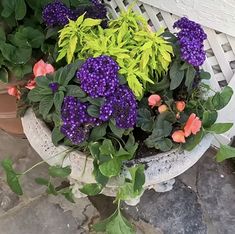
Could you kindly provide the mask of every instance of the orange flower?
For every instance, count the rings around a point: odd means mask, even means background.
[[[180,112],[181,112],[185,109],[185,105],[186,105],[184,101],[177,101],[175,102],[176,104],[176,109]]]
[[[32,80],[29,80],[26,86],[25,85],[26,88],[31,90],[35,88],[36,86],[36,81],[34,79],[30,79]]]
[[[159,95],[155,94],[154,94],[150,96],[149,95],[148,101],[148,105],[152,108],[156,106],[160,106],[161,104],[161,97]]]
[[[195,115],[197,114],[192,113],[189,117],[184,127],[185,138],[186,137],[187,137],[191,135],[191,134],[195,134],[194,135],[198,132],[199,132],[202,124],[201,120]]]
[[[164,105],[160,105],[158,108],[159,113],[162,113],[168,110],[168,109],[167,105],[163,104]]]
[[[42,76],[47,75],[45,74],[51,73],[55,71],[54,67],[50,64],[45,63],[42,59],[40,60],[35,64],[33,68],[33,72],[35,77]]]
[[[186,142],[185,139],[185,134],[183,130],[179,130],[175,131],[172,135],[172,138],[174,142],[181,143],[185,143]]]
[[[8,94],[12,96],[14,96],[18,99],[20,99],[21,94],[17,87],[15,86],[12,86],[8,87]]]

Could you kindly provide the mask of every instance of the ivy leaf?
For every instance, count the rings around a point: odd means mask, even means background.
[[[48,186],[49,182],[47,179],[43,178],[35,178],[35,182],[40,185],[43,185]]]
[[[120,138],[121,138],[125,131],[125,129],[120,128],[116,126],[116,124],[115,120],[110,120],[109,122],[109,126],[111,130],[114,134]]]
[[[101,192],[103,187],[99,184],[95,183],[89,183],[91,184],[86,184],[80,189],[79,190],[83,193],[88,195],[89,196],[94,196],[100,193]]]
[[[6,174],[7,180],[7,182],[12,191],[18,195],[23,195],[23,192],[21,186],[19,182],[19,177],[20,175],[15,172],[12,165],[13,164],[11,160],[10,159],[6,159],[2,161],[1,164]]]
[[[99,166],[99,169],[103,175],[110,178],[111,177],[119,175],[119,174],[121,170],[121,165],[122,165],[120,160],[116,158],[112,158],[112,159],[103,163]]]
[[[180,70],[180,63],[176,61],[175,61],[170,69],[170,77],[171,81],[170,86],[170,90],[174,90],[175,89],[180,85],[183,80],[184,76],[184,70]]]
[[[96,180],[98,184],[100,184],[104,187],[107,183],[109,179],[109,178],[105,176],[101,173],[99,169],[99,165],[97,164],[97,160],[94,160],[93,163],[94,167],[93,174],[95,178],[95,180]]]
[[[145,182],[144,165],[136,165],[138,166],[131,167],[129,170],[130,173],[132,178],[133,184],[133,188],[134,192],[141,193],[143,189],[143,186]]]
[[[53,177],[56,177],[65,178],[71,174],[71,168],[69,166],[65,167],[55,166],[50,166],[49,169],[49,175]]]
[[[97,232],[105,232],[111,234],[135,234],[134,228],[133,227],[123,215],[122,217],[121,211],[117,209],[110,217],[92,226],[93,230]]]
[[[212,103],[215,109],[218,110],[219,110],[225,107],[229,102],[233,94],[233,89],[231,87],[227,86],[222,90],[222,92],[221,93],[217,93],[213,96],[212,101]]]
[[[213,132],[217,134],[221,134],[227,132],[233,125],[233,123],[216,123],[214,124],[209,128],[206,129],[206,131],[211,132]]]
[[[107,123],[104,123],[98,126],[93,128],[90,134],[89,139],[89,140],[94,141],[98,140],[105,136],[107,127]]]
[[[129,137],[125,145],[125,149],[130,153],[131,157],[132,159],[138,147],[138,143],[135,142],[135,139],[132,133],[128,135],[130,136]]]
[[[72,192],[72,189],[68,187],[67,187],[65,188],[64,188],[58,191],[59,194],[63,195],[66,199],[72,203],[75,203],[74,198],[74,196]]]
[[[105,139],[102,144],[99,148],[101,154],[111,156],[109,155],[114,155],[115,153],[115,149],[113,145],[111,140],[107,139]]]
[[[65,137],[63,133],[61,133],[60,128],[61,127],[55,127],[52,131],[52,141],[55,146],[58,146],[58,142],[60,141]]]
[[[217,162],[221,162],[225,160],[230,158],[234,158],[235,156],[235,148],[227,145],[220,145],[220,149],[218,151],[216,155],[216,158]]]

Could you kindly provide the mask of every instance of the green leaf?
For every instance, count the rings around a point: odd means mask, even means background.
[[[102,191],[102,186],[100,184],[94,183],[89,183],[91,184],[86,184],[80,189],[79,190],[83,193],[88,195],[89,196],[94,196],[98,194]]]
[[[196,71],[193,66],[189,66],[186,73],[186,77],[185,84],[187,88],[188,86],[188,91],[192,86],[192,84],[195,77]]]
[[[67,96],[71,96],[81,98],[86,97],[86,93],[77,85],[68,85],[66,86],[67,90]]]
[[[202,130],[195,135],[191,135],[191,136],[187,138],[187,140],[185,144],[183,144],[183,148],[188,151],[190,151],[194,149],[201,141],[204,135],[204,133]]]
[[[20,20],[23,19],[26,14],[26,5],[24,0],[15,0],[15,16],[16,20]]]
[[[62,91],[58,91],[60,92],[56,92],[54,95],[54,104],[57,111],[60,112],[61,108],[64,98],[64,92]]]
[[[100,184],[104,187],[107,183],[109,179],[109,178],[105,176],[101,173],[99,169],[99,165],[97,164],[97,160],[94,160],[93,163],[94,167],[93,174],[95,178],[95,180],[96,180],[98,184]]]
[[[120,160],[116,158],[112,158],[112,159],[101,164],[99,167],[100,172],[105,176],[110,177],[108,178],[115,176],[119,175],[119,174],[121,170],[121,165],[122,165]]]
[[[135,139],[132,132],[130,135],[129,133],[129,137],[125,145],[125,149],[129,152],[133,159],[133,157],[138,147],[138,143],[135,142]]]
[[[97,159],[99,158],[100,150],[99,151],[100,143],[98,142],[90,142],[88,146],[90,152],[92,156],[96,159]]]
[[[41,100],[44,96],[42,93],[42,91],[43,89],[39,87],[37,87],[31,90],[30,91],[28,94],[28,96],[29,100],[33,102],[37,102],[41,101]]]
[[[53,96],[49,95],[45,96],[41,99],[41,100],[39,104],[39,113],[43,116],[44,120],[49,113],[53,105]]]
[[[65,167],[55,166],[50,166],[49,169],[49,175],[53,177],[57,177],[64,178],[68,177],[71,173],[71,168],[69,166]]]
[[[99,19],[86,18],[83,22],[82,25],[82,27],[90,27],[98,25],[103,21]]]
[[[37,86],[44,88],[48,88],[50,82],[52,82],[46,77],[48,76],[39,76],[35,78],[35,79]]]
[[[120,128],[116,126],[116,124],[115,120],[110,120],[109,122],[109,126],[111,130],[114,134],[120,138],[121,138],[125,131],[125,129]]]
[[[89,139],[92,141],[98,140],[105,136],[107,127],[107,123],[104,123],[98,126],[93,128],[90,135]]]
[[[165,138],[161,140],[155,142],[155,148],[160,150],[164,152],[168,151],[172,148],[173,144],[171,140],[167,138]]]
[[[200,73],[200,78],[202,79],[209,80],[211,77],[210,73],[203,70],[201,70]]]
[[[206,131],[211,132],[213,132],[217,134],[221,134],[227,132],[233,125],[233,123],[216,123],[214,124],[209,128],[206,129]]]
[[[58,194],[53,184],[51,183],[49,183],[46,191],[49,195],[50,194],[57,196]]]
[[[8,83],[8,74],[7,70],[3,67],[1,68],[0,69],[0,81],[4,83]]]
[[[6,174],[7,180],[7,182],[12,191],[18,195],[23,195],[23,192],[19,182],[19,177],[20,175],[15,172],[12,165],[13,164],[11,160],[10,159],[6,159],[2,161],[1,164]]]
[[[104,103],[105,99],[103,98],[94,98],[88,97],[87,100],[93,105],[99,106],[99,107]]]
[[[48,186],[49,182],[49,180],[42,178],[35,178],[35,182],[40,185],[43,185]]]
[[[221,93],[217,93],[213,96],[212,101],[212,103],[215,109],[218,110],[219,110],[225,107],[229,102],[233,94],[233,89],[231,87],[227,86],[222,90],[222,92]]]
[[[137,121],[137,125],[139,128],[140,126],[143,131],[152,132],[154,124],[154,117],[152,117],[151,113],[148,109],[144,108],[139,108],[141,109],[138,109]]]
[[[204,128],[208,128],[212,125],[214,124],[217,119],[218,115],[217,111],[213,111],[207,110],[203,112],[203,120],[202,118],[203,126]]]
[[[110,217],[92,226],[93,230],[97,232],[104,232],[108,234],[135,234],[134,228],[133,227],[124,216],[122,216],[121,212],[117,209]]]
[[[141,191],[142,193],[144,182],[145,184],[145,182],[144,165],[136,165],[138,166],[131,167],[129,170],[129,171],[131,175],[133,183],[134,181],[133,186],[134,192],[140,193]]]
[[[99,148],[101,154],[111,156],[109,155],[114,155],[115,153],[115,149],[113,145],[111,140],[107,139],[105,139],[102,144]]]
[[[219,150],[218,151],[216,155],[216,158],[217,162],[221,162],[225,160],[230,158],[234,158],[235,156],[235,148],[227,145],[221,145]]]
[[[74,195],[71,188],[67,187],[65,188],[64,188],[58,191],[58,193],[64,196],[69,202],[74,203],[75,203],[74,199]]]
[[[52,131],[52,141],[55,146],[58,146],[58,142],[62,140],[65,136],[62,132],[61,134],[60,127],[55,127]]]
[[[89,107],[88,105],[87,111],[90,116],[98,118],[100,114],[100,108],[99,107],[94,105],[90,105]]]
[[[171,81],[170,86],[170,90],[174,90],[175,89],[180,85],[183,80],[184,76],[184,71],[182,70],[180,70],[180,63],[176,61],[175,61],[170,69],[170,77]]]

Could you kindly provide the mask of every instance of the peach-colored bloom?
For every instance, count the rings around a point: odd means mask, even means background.
[[[182,112],[185,108],[186,105],[184,101],[176,101],[176,109],[180,112]]]
[[[185,143],[186,142],[185,139],[185,135],[183,130],[178,130],[176,131],[172,134],[172,138],[174,142],[181,143]]]
[[[161,97],[159,95],[155,94],[154,94],[150,96],[149,95],[148,101],[148,105],[152,108],[156,106],[160,106],[161,104]]]
[[[45,74],[51,73],[55,71],[54,67],[50,64],[45,63],[42,59],[40,60],[35,64],[33,68],[33,72],[35,77],[42,76],[47,75]]]
[[[160,105],[158,108],[159,113],[162,113],[168,110],[168,109],[167,105],[163,104],[164,105]]]
[[[195,115],[197,114],[192,113],[189,117],[184,127],[185,138],[186,137],[187,137],[191,135],[191,134],[195,134],[194,135],[198,132],[199,132],[202,124],[201,120]]]
[[[14,96],[18,99],[20,99],[21,94],[17,87],[15,86],[12,86],[8,87],[8,94],[12,96]]]
[[[26,86],[25,85],[26,88],[31,90],[35,88],[36,86],[36,81],[34,79],[30,79],[32,80],[29,80]]]

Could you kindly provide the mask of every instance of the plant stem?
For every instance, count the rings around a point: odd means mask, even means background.
[[[41,161],[35,164],[31,167],[22,173],[21,175],[24,175],[36,167],[44,163],[47,163],[45,161]]]

